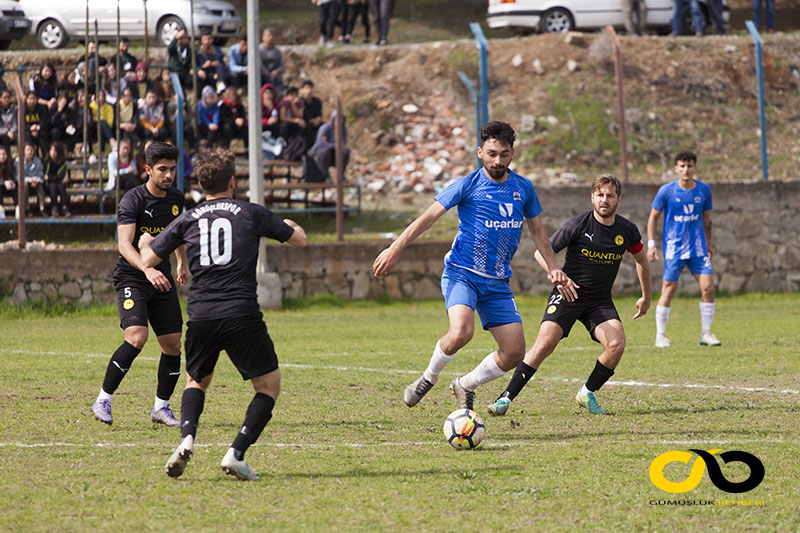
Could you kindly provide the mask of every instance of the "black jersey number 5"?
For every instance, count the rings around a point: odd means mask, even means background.
[[[217,218],[210,225],[210,229],[208,219],[202,218],[198,220],[200,236],[200,262],[201,266],[218,265],[225,265],[230,262],[232,255],[232,226],[230,220],[226,218]]]

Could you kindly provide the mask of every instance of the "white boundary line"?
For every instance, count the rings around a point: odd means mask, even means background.
[[[609,380],[608,384],[618,386],[662,388],[678,388],[708,390],[716,390],[738,392],[764,392],[795,395],[800,395],[800,390],[763,387],[733,386],[710,384],[651,383],[632,380],[624,381]],[[310,370],[335,370],[349,372],[355,371],[391,374],[405,374],[414,375],[419,374],[419,370],[364,367],[359,366],[320,365],[287,363],[281,363],[280,367]],[[45,351],[37,351],[14,349],[1,349],[0,354],[59,355],[98,358],[110,358],[110,354],[71,352]],[[548,377],[536,379],[542,381],[573,383],[583,383],[584,380],[573,378]],[[156,357],[139,356],[138,360],[157,361]],[[455,376],[460,374],[453,372],[442,372],[446,374]]]

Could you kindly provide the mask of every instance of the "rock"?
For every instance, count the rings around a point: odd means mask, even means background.
[[[58,294],[61,296],[71,299],[77,299],[81,297],[82,293],[80,286],[75,282],[66,282],[59,287]]]
[[[575,60],[569,59],[567,62],[567,68],[569,72],[575,72],[578,68],[578,64]]]
[[[523,58],[520,54],[516,54],[512,59],[511,64],[516,68],[517,68],[521,66],[523,62]]]
[[[20,283],[17,283],[14,288],[13,292],[10,298],[12,303],[15,305],[22,305],[26,303],[28,299],[25,289],[24,284]]]
[[[548,115],[545,120],[549,125],[554,126],[559,124],[559,122],[558,118],[552,115]]]
[[[520,128],[521,132],[529,133],[534,132],[536,128],[536,121],[534,115],[521,115]]]
[[[737,51],[737,47],[735,45],[729,44],[724,47],[724,51],[727,53],[733,53]]]
[[[406,104],[402,106],[403,113],[404,112],[408,114],[413,114],[418,113],[419,109],[416,105],[412,104]]]
[[[534,72],[538,75],[542,75],[546,72],[542,64],[540,59],[536,58],[532,63],[532,67]]]
[[[585,46],[586,42],[584,33],[572,31],[567,33],[564,39],[564,43],[576,46]]]

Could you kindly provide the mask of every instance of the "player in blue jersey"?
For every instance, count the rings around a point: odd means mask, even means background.
[[[712,197],[709,185],[695,179],[697,156],[688,150],[675,155],[675,169],[678,179],[662,186],[655,196],[647,225],[648,245],[647,256],[652,263],[659,258],[654,235],[657,220],[663,211],[665,216],[662,231],[662,239],[664,266],[661,295],[656,308],[656,333],[655,346],[661,348],[670,347],[670,342],[665,333],[670,311],[670,304],[677,290],[680,273],[686,265],[698,282],[701,292],[700,310],[701,316],[701,330],[700,345],[718,346],[722,343],[710,332],[715,310],[715,299],[711,261]]]
[[[386,276],[394,268],[403,249],[423,233],[450,208],[458,206],[459,228],[451,249],[445,257],[441,283],[449,321],[449,330],[437,343],[427,368],[422,375],[405,389],[404,400],[409,407],[416,405],[438,380],[441,371],[473,337],[474,311],[478,312],[482,324],[495,338],[498,348],[487,356],[469,373],[452,381],[450,387],[461,408],[473,408],[475,389],[480,385],[504,375],[521,361],[525,351],[525,342],[521,320],[509,283],[511,275],[510,262],[520,242],[523,225],[527,223],[531,235],[547,266],[548,278],[570,302],[576,297],[576,286],[558,266],[546,232],[539,218],[542,209],[531,182],[508,168],[513,156],[514,130],[507,123],[492,121],[481,127],[478,155],[484,166],[457,180],[435,197],[435,201],[422,215],[409,225],[397,239],[376,258],[373,265],[374,276]]]

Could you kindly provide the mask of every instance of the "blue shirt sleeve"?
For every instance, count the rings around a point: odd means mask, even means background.
[[[522,178],[526,184],[525,186],[528,190],[527,200],[524,209],[524,217],[531,219],[536,217],[542,213],[543,209],[533,186],[531,182],[526,178]]]
[[[702,211],[708,211],[712,210],[712,196],[710,188],[707,184],[704,184],[704,194],[705,198]]]
[[[662,212],[666,209],[667,196],[666,189],[667,189],[667,185],[663,185],[658,191],[651,205],[652,208]]]
[[[434,200],[438,201],[447,210],[460,203],[464,193],[464,189],[467,182],[466,176],[457,180],[434,197]]]

